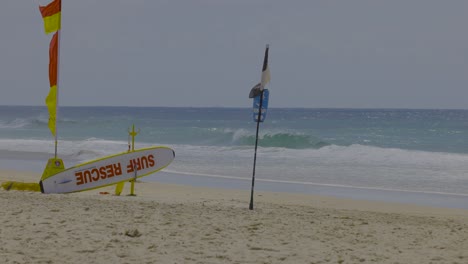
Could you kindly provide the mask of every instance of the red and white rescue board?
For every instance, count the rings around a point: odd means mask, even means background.
[[[91,161],[69,168],[40,181],[41,191],[44,193],[69,193],[90,190],[131,180],[135,178],[135,167],[136,169],[137,178],[143,177],[161,170],[170,164],[173,160],[175,156],[175,152],[171,149],[166,147],[152,147],[118,154]]]

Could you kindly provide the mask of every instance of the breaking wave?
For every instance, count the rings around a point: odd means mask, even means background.
[[[281,133],[276,133],[272,134],[268,134],[260,135],[258,144],[262,147],[275,147],[279,148],[302,149],[318,149],[330,145],[329,143],[324,141],[319,138],[308,135],[301,134]],[[255,145],[255,135],[243,135],[236,140],[239,145]]]

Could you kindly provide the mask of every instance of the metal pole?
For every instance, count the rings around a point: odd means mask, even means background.
[[[57,155],[58,151],[57,152],[58,140],[58,131],[57,126],[59,115],[59,90],[61,86],[60,79],[60,64],[61,44],[61,20],[60,23],[60,28],[57,32],[58,36],[58,41],[57,46],[58,44],[57,50],[58,48],[57,61],[57,75],[56,102],[56,106],[55,127],[55,159],[57,159]],[[60,13],[62,10],[62,4],[60,1]]]
[[[58,51],[57,58],[57,71],[56,98],[56,102],[55,129],[55,159],[57,159],[58,135],[58,131],[57,126],[59,115],[59,90],[61,86],[60,85],[60,61],[61,41],[61,30],[60,28],[57,32],[58,36],[57,42],[58,48],[57,46]]]
[[[255,178],[256,160],[257,154],[258,138],[260,121],[262,108],[263,100],[263,95],[264,91],[265,90],[261,89],[260,97],[260,101],[258,114],[257,121],[256,133],[255,150],[254,155],[253,172],[251,189],[251,193],[249,209],[252,210],[253,210],[253,204],[254,186]]]
[[[137,196],[134,193],[134,187],[137,177],[137,167],[138,166],[134,165],[134,171],[135,171],[134,175],[134,179],[130,181],[131,183],[131,191],[130,196]]]

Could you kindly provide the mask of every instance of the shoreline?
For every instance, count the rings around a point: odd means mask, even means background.
[[[433,192],[424,192],[375,188],[345,186],[326,184],[304,184],[292,182],[269,180],[257,178],[255,185],[255,191],[272,192],[288,194],[300,194],[316,196],[330,197],[347,200],[357,200],[390,203],[395,203],[422,206],[445,208],[449,208],[468,209],[468,195],[462,194],[439,193]],[[246,178],[242,179],[238,178],[216,177],[184,174],[162,171],[152,175],[141,179],[146,182],[153,182],[185,185],[197,187],[219,188],[229,190],[250,191],[251,185],[251,179]]]
[[[468,197],[466,177],[458,175],[465,171],[462,167],[454,167],[458,168],[455,174],[447,176],[448,183],[434,173],[421,177],[397,171],[393,174],[385,173],[381,174],[377,172],[371,176],[360,177],[353,173],[349,175],[343,170],[331,171],[327,175],[316,174],[315,170],[310,170],[310,174],[305,175],[295,175],[292,171],[288,174],[284,171],[276,173],[264,173],[256,177],[255,191],[264,191],[307,194],[329,196],[347,199],[376,201],[402,203],[436,207],[459,208],[468,209]],[[244,169],[235,169],[222,171],[214,169],[194,169],[198,171],[205,171],[213,173],[190,173],[190,167],[179,166],[177,158],[168,169],[141,179],[146,182],[155,182],[205,187],[244,190],[251,190],[251,171]],[[0,168],[14,170],[28,170],[42,173],[50,154],[38,152],[31,152],[0,150]],[[64,164],[69,167],[82,162],[78,158],[80,150],[77,155],[63,156]],[[388,179],[393,179],[391,183]]]
[[[441,208],[463,209],[468,210],[468,195],[462,194],[412,191],[408,190],[398,190],[362,187],[346,186],[327,184],[306,184],[257,178],[255,186],[255,192],[261,192],[287,194],[300,194],[304,195],[339,199],[401,204],[406,205]],[[232,190],[240,192],[248,192],[248,197],[250,197],[251,179],[246,178],[242,179],[229,177],[203,176],[195,174],[180,174],[176,172],[168,171],[162,171],[139,179],[140,182],[149,183],[178,185],[190,187],[211,189]],[[43,161],[37,162],[28,161],[29,166],[26,171],[18,170],[16,168],[21,165],[21,161],[15,160],[10,160],[13,165],[8,167],[7,160],[0,160],[0,182],[4,181],[6,171],[11,173],[12,177],[7,177],[9,181],[38,182],[42,173],[37,172],[39,168],[43,168]],[[1,169],[1,167],[7,167],[8,169]]]
[[[317,206],[324,205],[328,208],[336,209],[365,210],[380,212],[402,212],[406,213],[417,212],[428,214],[435,212],[451,215],[451,214],[468,216],[468,210],[465,208],[457,208],[430,206],[408,203],[377,201],[345,198],[329,195],[322,195],[303,193],[269,191],[255,190],[254,197],[254,202],[267,203],[273,203],[281,205],[312,205]],[[195,199],[202,201],[205,199],[214,199],[222,196],[225,199],[235,199],[246,202],[247,209],[250,196],[250,189],[233,189],[221,187],[217,188],[202,186],[194,186],[186,184],[182,184],[152,181],[142,181],[140,178],[135,185],[135,192],[137,197],[144,199],[160,199],[165,202],[189,202]],[[4,170],[0,169],[0,183],[6,181],[33,182],[38,182],[40,178],[40,174],[35,172],[11,170]],[[115,186],[108,186],[101,188],[88,191],[66,194],[47,194],[54,195],[101,196],[100,192],[107,192],[109,196],[113,196]],[[130,183],[126,183],[123,191],[121,197],[128,196],[130,192]],[[169,194],[167,190],[172,190],[173,188],[178,194],[184,194],[180,197]]]
[[[165,183],[137,182],[135,188],[136,197],[127,196],[130,184],[126,184],[122,196],[113,196],[113,186],[80,193],[64,194],[47,194],[0,190],[0,220],[2,224],[0,231],[0,257],[7,263],[330,263],[465,263],[468,259],[468,210],[419,206],[403,204],[353,200],[305,194],[255,191],[254,210],[248,210],[249,191],[189,186]],[[39,173],[0,170],[0,180],[35,181],[40,177]],[[100,192],[110,192],[106,196]]]

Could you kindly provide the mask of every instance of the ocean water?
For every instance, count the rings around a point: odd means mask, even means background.
[[[266,121],[261,124],[256,174],[259,186],[264,182],[303,185],[349,187],[373,190],[387,190],[468,196],[468,110],[322,109],[283,109],[273,108],[268,110]],[[187,182],[194,182],[196,177],[243,180],[249,186],[252,173],[256,124],[252,121],[252,108],[187,108],[133,107],[61,107],[59,116],[58,129],[59,138],[58,153],[68,163],[79,162],[118,152],[126,151],[128,147],[128,130],[133,123],[140,132],[136,139],[136,148],[158,145],[163,145],[173,148],[177,154],[174,162],[164,171],[165,175],[174,174],[186,177]],[[1,166],[8,167],[9,160],[22,161],[26,168],[41,171],[47,157],[53,155],[54,149],[53,140],[47,126],[48,115],[45,107],[17,106],[0,106],[0,154]],[[158,179],[156,174],[147,179]],[[41,164],[34,167],[30,164]]]

